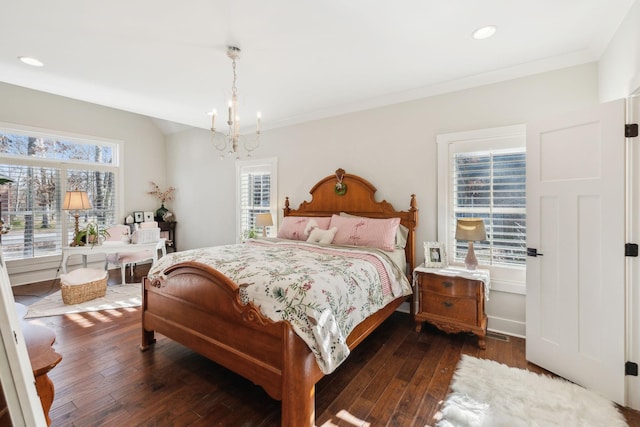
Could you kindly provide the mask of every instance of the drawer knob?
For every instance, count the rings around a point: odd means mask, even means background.
[[[449,281],[443,281],[442,284],[445,288],[449,288],[453,286],[453,282]]]
[[[454,303],[449,301],[444,301],[443,304],[445,307],[450,308],[454,305]]]

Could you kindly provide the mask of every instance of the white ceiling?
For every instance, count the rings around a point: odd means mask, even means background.
[[[263,130],[374,107],[598,60],[635,0],[171,0],[111,0],[98,2],[83,0],[0,0],[3,21],[0,27],[0,81],[205,129],[211,125],[206,112],[215,108],[223,117],[231,90],[232,74],[231,61],[226,55],[227,45],[236,45],[243,50],[237,65],[241,123],[254,123],[256,110],[262,112]],[[499,29],[493,38],[481,41],[471,39],[472,30],[491,24]],[[18,62],[18,56],[34,56],[46,65],[40,69]]]

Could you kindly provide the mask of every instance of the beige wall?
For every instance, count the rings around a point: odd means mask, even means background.
[[[259,156],[278,158],[280,209],[287,195],[294,206],[309,198],[308,191],[319,179],[332,174],[340,166],[350,173],[363,176],[376,186],[378,199],[385,199],[399,209],[408,209],[411,193],[416,194],[420,211],[417,238],[419,249],[423,241],[437,239],[437,175],[436,134],[524,123],[596,104],[598,100],[598,82],[597,63],[584,65],[414,101],[263,132],[262,146],[255,154]],[[209,141],[208,131],[194,130],[172,135],[167,141],[168,165],[168,182],[179,187],[181,196],[188,192],[182,188],[187,184],[190,196],[181,198],[174,208],[180,222],[181,247],[186,248],[235,242],[235,168],[231,160],[221,161]],[[493,292],[488,305],[491,328],[524,336],[524,295]]]
[[[600,101],[604,102],[628,97],[634,91],[640,88],[640,1],[636,1],[623,21],[599,61],[599,87]]]
[[[123,142],[125,160],[123,177],[126,184],[121,201],[120,216],[124,219],[125,214],[134,210],[154,210],[159,207],[157,199],[145,193],[150,190],[150,181],[155,181],[164,187],[166,166],[164,136],[150,118],[114,109],[11,85],[0,83],[0,122],[39,128],[53,132],[111,139]],[[14,262],[7,262],[12,285],[52,279],[60,260],[56,258]]]

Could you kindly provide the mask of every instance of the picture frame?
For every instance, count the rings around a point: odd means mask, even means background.
[[[144,221],[144,213],[141,211],[134,211],[134,221],[135,223],[139,223]]]
[[[430,268],[442,268],[448,266],[448,262],[445,245],[444,243],[435,241],[428,241],[424,243],[425,267]]]
[[[150,211],[145,211],[144,214],[144,222],[149,222],[154,221],[154,212]]]

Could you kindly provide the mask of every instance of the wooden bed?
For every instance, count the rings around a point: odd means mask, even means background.
[[[273,398],[282,402],[281,425],[294,427],[315,426],[315,384],[323,375],[312,352],[286,321],[274,322],[267,318],[251,303],[245,305],[241,303],[238,286],[217,270],[196,262],[184,262],[165,269],[166,278],[152,281],[144,278],[142,312],[142,335],[141,350],[147,350],[155,341],[154,332],[161,333],[259,385]],[[396,211],[387,201],[375,202],[376,188],[364,179],[339,169],[336,173],[321,180],[311,189],[312,201],[301,203],[298,209],[291,209],[286,197],[284,216],[329,216],[342,212],[375,218],[399,217],[409,232],[405,249],[409,275],[415,266],[415,231],[418,211],[416,205],[415,195],[411,195],[408,211]],[[347,341],[349,348],[353,349],[373,331],[405,301],[406,297],[396,299],[358,325],[349,335]],[[339,176],[347,191],[343,195],[335,189]]]

